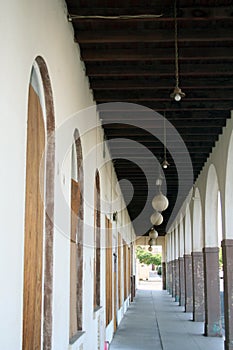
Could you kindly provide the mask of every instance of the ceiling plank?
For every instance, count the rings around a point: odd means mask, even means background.
[[[76,39],[80,44],[113,43],[141,43],[139,42],[148,43],[174,43],[174,32],[170,30],[148,30],[133,32],[122,30],[118,30],[104,31],[99,30],[97,31],[76,31],[75,35]],[[202,43],[209,42],[207,43],[214,42],[226,42],[233,41],[233,37],[232,32],[230,28],[225,30],[220,28],[217,30],[212,30],[208,29],[204,31],[194,27],[190,30],[180,28],[178,36],[178,40],[180,43],[189,42],[187,43],[194,42]]]
[[[221,110],[225,110],[230,111],[233,106],[233,101],[209,101],[207,100],[203,102],[193,101],[182,100],[182,102],[178,103],[168,99],[167,101],[157,101],[153,102],[147,101],[140,101],[140,107],[144,106],[155,110],[159,112],[162,111],[181,111],[179,110],[186,111],[197,111],[202,110],[200,111]],[[110,103],[106,105],[106,110],[110,111],[114,110],[114,103]],[[97,103],[105,103],[110,101],[104,100],[102,101],[97,101]],[[124,103],[122,101],[118,101],[122,105],[122,109],[124,107]],[[136,105],[132,104],[132,109],[137,107]],[[126,105],[129,101],[128,101],[124,101]]]
[[[157,88],[152,91],[116,91],[118,92],[112,91],[95,91],[94,94],[95,99],[99,101],[99,102],[104,101],[114,102],[115,101],[128,101],[132,102],[143,101],[170,101],[171,99],[168,93],[162,91]],[[203,90],[200,88],[194,91],[187,88],[185,91],[186,95],[185,100],[188,101],[222,101],[226,100],[233,101],[233,89],[229,89],[216,91],[211,89],[209,90],[205,89]],[[183,92],[184,90],[183,85],[181,85]]]
[[[90,79],[90,85],[92,89],[97,90],[109,91],[110,90],[131,90],[129,91],[137,90],[141,91],[142,90],[166,90],[171,88],[171,79],[167,79],[153,78],[138,78],[132,77],[120,78],[116,79],[110,78],[104,78],[97,78],[99,77]],[[196,79],[191,80],[188,78],[183,77],[182,82],[182,87],[185,91],[186,89],[193,90],[197,89],[220,90],[233,89],[233,78],[230,77],[219,77],[215,76],[215,78],[203,78],[198,80]],[[222,70],[221,64],[217,65],[212,65],[213,72],[213,76],[218,68]],[[225,66],[225,71],[232,72],[232,77],[233,77],[233,66],[227,68],[228,63]],[[200,65],[203,72],[206,71],[211,72],[209,65],[204,71],[203,65]],[[174,75],[174,69],[171,73],[172,79]],[[180,67],[184,72],[184,67],[180,66]]]
[[[81,57],[85,62],[96,61],[107,61],[114,62],[121,61],[125,62],[130,61],[168,61],[166,62],[174,61],[174,49],[173,47],[142,49],[128,48],[130,49],[122,48],[118,49],[114,48],[102,48],[104,49],[94,47],[96,48],[90,49],[81,49]],[[233,49],[232,44],[231,46],[211,47],[202,47],[196,50],[190,47],[179,47],[179,61],[202,60],[227,60],[231,61],[233,57]]]

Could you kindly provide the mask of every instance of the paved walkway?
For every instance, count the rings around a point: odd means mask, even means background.
[[[158,288],[153,288],[153,290],[148,290],[148,286],[145,286],[144,290],[137,290],[137,294],[135,300],[130,306],[121,323],[110,345],[110,350],[201,350],[224,350],[224,340],[221,338],[212,338],[203,336],[204,327],[203,323],[191,321],[192,313],[185,313],[182,307],[179,306],[166,291],[156,290]]]

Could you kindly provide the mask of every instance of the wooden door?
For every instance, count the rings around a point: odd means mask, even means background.
[[[45,136],[43,116],[40,102],[38,96],[30,84],[29,93],[27,137],[26,180],[25,217],[25,231],[24,254],[24,284],[23,307],[23,350],[37,350],[41,349],[41,325],[42,303],[42,273],[43,251],[44,204],[44,164],[43,155],[45,143]]]
[[[79,183],[72,179],[71,180],[71,225],[70,248],[70,339],[77,333],[78,329],[78,320],[79,318],[77,314],[77,288],[78,284],[77,277],[77,248],[78,250],[76,235],[77,234],[78,216],[80,205],[80,192]]]
[[[106,264],[105,268],[106,288],[106,296],[105,294],[106,300],[106,326],[111,322],[112,318],[112,225],[110,220],[106,217],[105,221],[106,229]]]
[[[116,265],[116,261],[117,263],[115,256],[114,258],[114,313],[113,317],[114,327],[114,332],[116,331],[117,327],[117,280]]]

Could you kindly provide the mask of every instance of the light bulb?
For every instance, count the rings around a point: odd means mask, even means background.
[[[178,101],[177,102],[181,100],[181,95],[179,94],[175,94],[174,99],[176,100],[174,101]]]
[[[162,167],[165,169],[167,169],[169,165],[168,161],[165,159],[164,160],[162,164]]]
[[[151,252],[153,249],[150,245],[148,248],[148,252],[149,250]]]

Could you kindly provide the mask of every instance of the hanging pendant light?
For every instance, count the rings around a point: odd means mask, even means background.
[[[183,92],[182,91],[179,86],[179,73],[178,58],[179,60],[178,53],[178,38],[177,19],[177,11],[176,0],[175,0],[174,5],[174,14],[175,32],[175,75],[176,83],[175,87],[173,91],[170,95],[171,98],[178,102],[184,97],[185,97],[185,93]]]
[[[156,239],[150,238],[148,244],[151,246],[156,245]]]
[[[152,203],[152,207],[157,211],[161,212],[167,209],[167,208],[169,204],[169,202],[166,196],[163,195],[161,191],[160,193],[153,198]]]
[[[161,225],[163,221],[163,217],[162,214],[157,211],[156,211],[151,215],[150,220],[152,224],[153,225],[157,226]]]
[[[158,235],[158,232],[152,227],[150,230],[149,235],[150,239],[157,239]]]
[[[149,246],[148,250],[151,251],[153,250],[152,246],[156,245],[156,240],[158,236],[158,232],[152,227],[150,230],[149,235],[149,240],[148,242]]]
[[[161,212],[167,209],[169,202],[166,196],[164,195],[163,194],[161,190],[162,181],[162,177],[160,173],[160,166],[159,169],[159,177],[156,181],[156,185],[158,188],[157,192],[158,194],[153,198],[152,202],[152,206],[155,210],[157,212]],[[152,221],[154,218],[153,216]],[[161,221],[161,218],[160,219]]]

